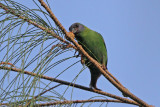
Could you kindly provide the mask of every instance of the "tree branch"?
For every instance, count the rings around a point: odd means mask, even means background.
[[[39,0],[39,1],[41,4],[47,11],[55,22],[58,27],[59,25],[59,27],[66,36],[66,37],[70,39],[73,44],[78,48],[79,52],[83,53],[83,55],[87,57],[90,61],[91,62],[96,66],[105,77],[107,79],[119,90],[126,95],[135,101],[144,106],[149,107],[149,105],[145,102],[133,94],[127,89],[122,85],[118,84],[114,79],[107,74],[107,72],[109,72],[108,70],[104,71],[106,70],[103,70],[102,66],[95,60],[91,57],[90,57],[86,51],[82,48],[83,47],[79,45],[74,39],[75,38],[70,37],[65,29],[62,25],[58,20],[51,10],[45,3],[43,0]]]
[[[67,44],[67,46],[68,44],[70,48],[71,47],[75,49],[78,49],[76,47],[65,40],[59,36],[58,35],[57,36],[55,32],[51,31],[51,29],[46,28],[38,24],[34,21],[31,20],[26,17],[22,16],[21,15],[16,13],[17,12],[13,11],[15,10],[1,3],[0,4],[0,8],[4,9],[6,12],[7,13],[11,13],[11,14],[16,16],[20,18],[21,19],[22,19],[31,24],[35,26],[36,27],[40,28],[41,30],[45,31],[49,34],[52,34],[50,35],[56,38],[62,42]]]
[[[47,106],[57,105],[61,104],[59,105],[70,104],[83,103],[96,102],[106,102],[119,103],[123,103],[123,102],[118,100],[104,99],[94,99],[90,100],[81,100],[67,101],[69,100],[63,101],[59,101],[47,103],[37,104],[33,106],[37,107],[42,106]],[[130,104],[129,102],[128,104]]]
[[[123,103],[127,103],[135,105],[139,105],[138,103],[129,99],[120,97],[106,92],[93,89],[80,85],[69,82],[68,82],[61,80],[50,77],[43,75],[37,74],[32,72],[26,71],[21,70],[21,69],[9,67],[4,66],[0,66],[0,69],[9,70],[13,70],[11,71],[22,73],[33,76],[47,80],[54,82],[60,83],[64,85],[70,86],[84,90],[96,93],[107,96],[112,98],[117,99],[123,102]]]

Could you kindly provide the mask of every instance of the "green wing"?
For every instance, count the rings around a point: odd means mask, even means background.
[[[80,34],[79,38],[77,38],[79,43],[80,43],[87,53],[96,60],[100,63],[106,66],[107,66],[107,59],[108,61],[107,55],[107,51],[105,43],[103,37],[101,36],[102,35],[94,31],[89,29],[88,27],[87,29],[80,33]]]

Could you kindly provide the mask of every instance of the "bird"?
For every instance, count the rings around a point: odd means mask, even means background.
[[[103,68],[106,68],[107,70],[107,64],[108,60],[107,53],[107,49],[103,38],[101,34],[93,30],[92,30],[84,25],[80,23],[74,23],[69,27],[69,31],[73,33],[74,34],[77,41],[89,55],[93,58],[103,66]],[[98,79],[101,75],[101,73],[98,68],[94,66],[94,64],[89,61],[85,56],[81,55],[81,63],[86,65],[89,68],[91,76],[90,84],[90,88],[93,89],[99,90],[101,89],[97,88],[97,81]]]

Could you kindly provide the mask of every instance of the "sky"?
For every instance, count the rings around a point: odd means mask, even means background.
[[[49,2],[52,10],[64,27],[68,30],[69,26],[75,22],[79,22],[85,25],[91,29],[100,33],[103,37],[107,47],[108,55],[108,70],[127,88],[134,94],[149,104],[154,105],[158,107],[160,106],[159,99],[160,101],[160,77],[159,79],[160,73],[160,26],[160,0],[98,0],[82,0],[78,1],[74,0],[53,0]],[[121,96],[121,93],[115,88],[102,76],[98,80],[97,86],[104,91]],[[90,78],[89,70],[85,69],[80,76],[77,81],[78,84],[82,84],[86,86],[90,85],[89,84]],[[76,89],[74,96],[76,98],[89,98],[91,93]],[[128,107],[136,107],[131,105],[123,104],[119,104],[109,103],[107,107],[115,107],[119,106]],[[33,8],[35,7],[31,5],[30,6],[31,0],[24,0],[22,1],[16,0],[16,2],[19,2],[28,7]],[[75,69],[82,69],[82,65],[80,63]],[[70,75],[72,75],[68,73],[66,79]],[[81,95],[77,95],[80,91]],[[75,72],[74,68],[71,70]]]

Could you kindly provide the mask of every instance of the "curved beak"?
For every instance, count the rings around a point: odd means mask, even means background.
[[[72,32],[75,34],[77,31],[77,29],[76,28],[72,28]]]

